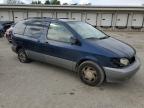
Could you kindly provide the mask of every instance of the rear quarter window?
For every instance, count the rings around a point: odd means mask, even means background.
[[[25,30],[24,35],[32,38],[36,38],[40,37],[43,33],[43,27],[41,26],[31,25],[27,25]]]
[[[26,25],[22,22],[17,23],[14,27],[14,32],[13,30],[14,34],[20,34],[20,35],[24,34],[24,32]]]

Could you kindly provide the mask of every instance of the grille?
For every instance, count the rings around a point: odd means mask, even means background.
[[[129,59],[131,65],[135,60],[135,56],[133,56],[133,57]]]

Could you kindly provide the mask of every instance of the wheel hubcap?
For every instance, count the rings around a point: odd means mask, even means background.
[[[84,67],[82,71],[85,79],[91,81],[95,81],[97,78],[97,72],[96,71],[93,67],[87,66],[85,68]]]
[[[19,58],[21,62],[24,62],[26,58],[25,54],[22,52],[19,54]]]

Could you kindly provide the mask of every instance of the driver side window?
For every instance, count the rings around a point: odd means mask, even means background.
[[[48,39],[56,41],[64,42],[69,43],[70,41],[70,39],[73,35],[72,34],[64,25],[56,23],[51,23],[49,27],[48,33],[47,38],[48,36]]]

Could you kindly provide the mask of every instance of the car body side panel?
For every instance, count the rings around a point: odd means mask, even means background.
[[[76,62],[64,59],[61,58],[48,55],[45,55],[46,61],[46,62],[59,66],[63,67],[67,69],[75,71],[76,63]]]
[[[56,65],[62,67],[66,68],[67,69],[75,71],[76,62],[75,62],[68,60],[56,57],[41,53],[29,50],[26,50],[27,55],[28,53],[29,58],[43,62],[45,62]]]
[[[40,52],[46,55],[48,55],[56,57],[63,59],[67,59],[66,60],[77,62],[76,61],[80,55],[80,52],[77,50],[81,48],[80,46],[72,45],[67,43],[52,41],[53,40],[48,40],[48,42],[46,43],[41,43],[41,49],[44,49]]]
[[[39,52],[39,41],[38,43],[39,39],[30,38],[30,37],[23,36],[16,34],[15,35],[13,38],[14,42],[15,42],[15,46],[22,48],[24,48],[29,59],[30,58],[35,59],[39,58],[39,55],[38,55],[34,53]],[[42,60],[42,57],[41,58]]]
[[[67,59],[66,60],[78,63],[81,61],[86,60],[91,60],[97,63],[97,64],[107,66],[107,64],[110,65],[109,62],[110,59],[107,57],[106,57],[99,55],[91,53],[90,49],[91,50],[95,50],[91,48],[88,49],[87,46],[83,45],[79,46],[80,45],[72,45],[67,43],[52,41],[53,40],[48,40],[48,42],[46,43],[42,43],[41,48],[42,49],[41,53],[43,53],[43,54],[52,56],[63,59]]]

